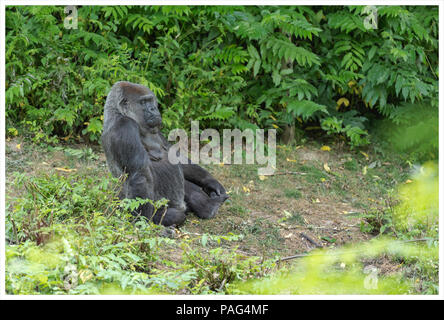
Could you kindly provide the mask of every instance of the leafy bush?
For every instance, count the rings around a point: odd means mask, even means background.
[[[387,119],[396,125],[406,120],[418,108],[424,109],[437,120],[438,97],[438,8],[430,6],[378,6],[378,23],[376,29],[366,27],[364,21],[369,14],[368,7],[360,6],[341,7],[273,6],[202,6],[198,7],[178,6],[83,6],[78,9],[78,29],[65,29],[63,25],[65,15],[62,7],[28,6],[8,6],[6,13],[6,112],[9,135],[20,127],[37,141],[47,141],[52,136],[75,138],[81,136],[87,140],[97,141],[102,129],[104,99],[111,85],[118,80],[128,80],[149,86],[160,99],[166,129],[189,126],[190,120],[201,120],[201,127],[276,128],[281,132],[320,124],[320,128],[330,134],[342,134],[353,147],[369,144],[369,118]],[[410,147],[421,147],[418,157],[437,149],[436,140],[412,141]],[[410,125],[414,132],[437,132],[437,122],[432,120],[432,128],[416,117]]]

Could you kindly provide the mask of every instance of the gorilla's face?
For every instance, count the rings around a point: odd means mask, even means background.
[[[140,97],[139,102],[140,107],[143,112],[142,118],[144,122],[149,128],[161,126],[162,120],[161,115],[158,109],[158,105],[156,97],[152,92],[148,94]]]
[[[120,102],[120,107],[121,113],[135,120],[142,129],[152,129],[160,127],[162,123],[162,119],[158,107],[158,103],[156,97],[153,92],[144,86],[131,84],[123,82],[120,87],[122,91],[122,98]]]

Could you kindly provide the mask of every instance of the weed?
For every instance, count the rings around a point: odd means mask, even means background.
[[[285,188],[284,193],[287,198],[291,198],[298,199],[302,197],[302,192],[296,189],[286,189]]]

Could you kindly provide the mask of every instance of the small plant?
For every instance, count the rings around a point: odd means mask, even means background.
[[[285,189],[284,192],[285,196],[289,198],[291,198],[298,199],[302,197],[302,193],[299,190],[295,189]]]
[[[54,150],[62,151],[69,157],[80,159],[86,161],[96,160],[98,159],[98,155],[94,153],[92,149],[90,148],[75,149],[71,148],[63,147],[55,147]]]
[[[236,280],[247,280],[264,274],[274,265],[271,260],[262,264],[258,264],[258,257],[247,257],[237,253],[235,248],[231,250],[226,250],[220,247],[208,251],[208,253],[203,253],[196,250],[186,250],[185,263],[195,270],[197,276],[192,284],[191,293],[206,294],[214,292],[225,292],[232,282]]]

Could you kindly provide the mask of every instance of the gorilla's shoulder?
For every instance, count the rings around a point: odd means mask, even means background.
[[[121,115],[117,115],[114,119],[113,123],[107,130],[103,132],[103,136],[115,142],[119,143],[122,141],[126,141],[130,140],[133,142],[137,142],[134,140],[140,140],[139,133],[139,127],[136,121],[128,117]]]

